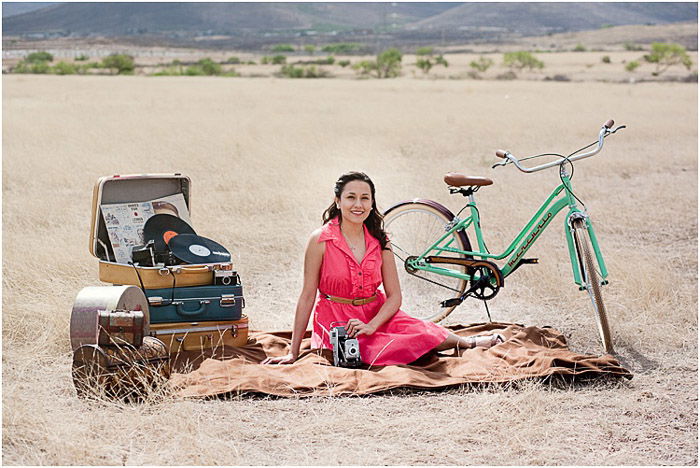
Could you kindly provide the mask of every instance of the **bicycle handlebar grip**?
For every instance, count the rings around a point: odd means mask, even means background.
[[[604,127],[608,128],[608,129],[612,128],[614,124],[614,120],[613,119],[609,119],[606,123],[605,121]]]
[[[506,152],[507,151],[501,150],[497,150],[496,152],[496,156],[500,158],[505,158]]]

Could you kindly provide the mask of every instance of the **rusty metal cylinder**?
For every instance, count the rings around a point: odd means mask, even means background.
[[[110,339],[108,335],[113,335],[118,339],[123,340],[138,348],[143,342],[143,337],[149,335],[150,327],[148,301],[142,290],[135,286],[99,286],[97,287],[85,287],[78,293],[72,310],[70,324],[70,332],[71,346],[74,351],[84,345],[97,345]]]

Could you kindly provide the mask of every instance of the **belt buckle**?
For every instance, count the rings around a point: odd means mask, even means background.
[[[352,305],[357,306],[365,304],[363,303],[364,299],[362,298],[356,298],[352,299]]]

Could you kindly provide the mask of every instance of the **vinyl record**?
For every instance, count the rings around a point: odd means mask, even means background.
[[[231,260],[231,256],[227,249],[214,241],[204,237],[191,234],[179,234],[171,239],[168,245],[174,256],[186,263],[194,264],[203,263],[209,263],[228,262]]]
[[[196,234],[192,227],[187,224],[184,220],[175,216],[168,214],[156,214],[147,220],[144,226],[144,239],[146,244],[149,240],[154,240],[154,248],[156,252],[164,252],[168,250],[168,244],[171,239],[180,234]]]

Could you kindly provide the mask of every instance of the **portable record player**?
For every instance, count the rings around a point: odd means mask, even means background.
[[[112,220],[111,213],[103,213],[103,207],[122,206],[129,207],[154,200],[161,200],[181,194],[186,206],[179,215],[189,217],[190,209],[191,183],[190,178],[179,173],[165,174],[117,175],[101,177],[94,186],[92,204],[92,214],[89,249],[91,254],[99,259],[99,279],[104,282],[121,285],[136,285],[149,289],[209,285],[214,284],[214,272],[219,270],[228,271],[232,269],[230,258],[205,256],[199,256],[203,261],[196,263],[173,264],[159,263],[157,258],[154,266],[132,265],[125,260],[123,246],[121,252],[116,249],[105,219]],[[177,214],[178,210],[173,204],[161,201],[153,204],[160,214],[154,216],[169,216]],[[139,246],[132,241],[129,250]],[[114,223],[119,223],[115,218]]]

